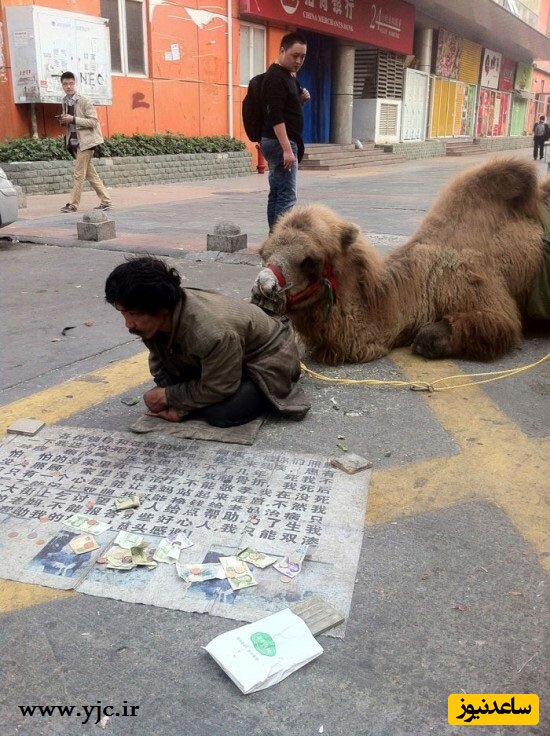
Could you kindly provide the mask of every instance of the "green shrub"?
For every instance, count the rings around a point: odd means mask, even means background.
[[[212,153],[245,150],[245,144],[241,141],[228,136],[188,137],[178,134],[167,133],[151,135],[135,134],[131,136],[116,134],[106,140],[99,148],[99,154],[103,157],[120,156],[118,157],[190,153]],[[45,161],[71,159],[65,148],[63,137],[51,138],[18,138],[0,143],[0,162],[33,161]]]
[[[28,138],[20,138],[6,141],[0,144],[0,162],[58,160],[67,159],[71,158],[65,148],[63,138],[44,138],[40,139]]]

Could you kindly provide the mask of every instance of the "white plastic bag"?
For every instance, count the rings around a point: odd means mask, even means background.
[[[313,636],[303,620],[287,608],[258,621],[220,635],[204,647],[245,695],[268,687],[281,681],[289,675],[321,654],[324,650]]]

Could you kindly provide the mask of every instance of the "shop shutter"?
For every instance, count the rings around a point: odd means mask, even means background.
[[[460,82],[457,82],[455,88],[454,120],[453,132],[453,136],[460,136],[462,128],[462,118],[465,113],[465,109],[466,100],[465,96],[466,90],[466,85]]]
[[[462,39],[462,48],[459,66],[458,79],[464,82],[477,85],[479,83],[482,52],[482,47],[479,45],[465,39]]]
[[[519,99],[513,99],[512,103],[511,126],[510,135],[515,136],[524,134],[527,110],[527,100]]]

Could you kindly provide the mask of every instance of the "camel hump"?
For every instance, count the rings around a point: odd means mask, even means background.
[[[526,215],[538,218],[539,187],[537,172],[533,163],[516,158],[496,158],[483,165],[465,173],[463,183],[471,184],[474,196],[479,197],[479,201],[490,199],[509,202],[513,209]]]

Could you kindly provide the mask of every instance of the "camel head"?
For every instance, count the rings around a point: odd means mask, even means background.
[[[306,205],[295,208],[279,218],[272,233],[261,247],[260,253],[264,267],[258,275],[252,289],[252,302],[266,311],[279,316],[285,313],[306,308],[321,300],[330,300],[331,304],[337,297],[337,283],[342,261],[349,247],[359,237],[359,227],[342,219],[327,207],[320,205]]]

